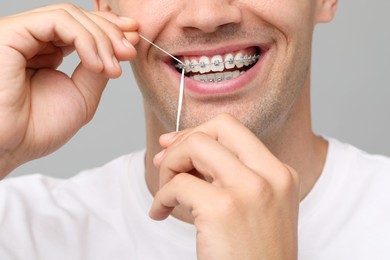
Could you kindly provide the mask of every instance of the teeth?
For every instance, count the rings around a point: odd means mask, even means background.
[[[235,78],[239,76],[243,73],[238,70],[235,71],[231,72],[218,73],[200,74],[199,74],[192,76],[190,76],[191,79],[202,82],[221,82],[227,80],[229,80]]]
[[[211,74],[207,74],[207,81],[210,82],[215,82],[216,80],[216,75],[213,73],[209,73]]]
[[[256,59],[256,55],[251,55],[253,56],[249,56],[250,62],[249,60],[249,65],[251,65],[255,63]]]
[[[194,59],[192,59],[190,63],[190,67],[192,72],[199,72],[199,67],[194,64],[197,64],[197,61]]]
[[[233,71],[232,74],[232,78],[238,77],[240,75],[240,71],[236,70],[238,71]]]
[[[188,73],[191,71],[190,62],[191,61],[185,60],[184,62],[185,72]]]
[[[224,80],[224,73],[217,73],[215,74],[216,82],[220,82]]]
[[[234,58],[235,62],[235,66],[238,68],[242,68],[244,65],[243,58],[243,54],[240,52],[238,52],[235,56]]]
[[[247,54],[241,51],[240,52],[230,53],[223,55],[216,55],[211,57],[203,56],[200,57],[199,60],[195,57],[195,58],[184,59],[184,64],[176,64],[175,66],[180,69],[184,68],[186,73],[195,73],[192,75],[188,75],[191,79],[202,82],[206,82],[210,83],[217,82],[215,83],[221,82],[227,80],[233,79],[245,73],[241,68],[245,66],[249,66],[255,63],[259,60],[260,55],[252,53],[252,55]],[[223,70],[231,70],[225,72]],[[234,68],[238,68],[237,69],[233,71]]]
[[[224,80],[229,80],[233,78],[233,73],[231,72],[222,73],[224,74]]]
[[[223,59],[221,55],[215,55],[217,56],[213,56],[211,60],[211,67],[210,67],[212,71],[219,71],[219,72],[223,71],[225,67],[223,61]]]
[[[210,61],[208,57],[206,56],[202,56],[199,61],[199,72],[202,73],[210,72],[211,68]]]
[[[235,64],[234,63],[234,58],[233,54],[227,54],[225,57],[225,67],[226,69],[230,69],[234,68]]]
[[[201,82],[206,82],[208,81],[207,76],[208,75],[199,75],[201,74],[193,76],[193,79]]]
[[[244,55],[240,52],[234,56],[231,54],[226,54],[224,60],[221,55],[212,56],[211,60],[206,56],[202,56],[199,61],[199,63],[196,59],[188,60],[184,60],[184,64],[176,64],[175,66],[180,69],[184,68],[193,72],[200,72],[200,68],[205,69],[210,68],[211,71],[222,71],[225,69],[232,69],[238,65],[240,69],[243,66],[248,66],[256,63],[260,56],[255,54],[251,55]]]
[[[244,64],[245,66],[249,66],[249,59],[250,59],[248,55],[245,55],[243,58]]]

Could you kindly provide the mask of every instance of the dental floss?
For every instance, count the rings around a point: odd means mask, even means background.
[[[149,40],[140,34],[139,33],[140,38],[141,38],[155,47],[171,57],[177,61],[181,64],[185,64],[183,62],[172,55],[160,47]]]
[[[178,107],[177,115],[176,128],[176,132],[180,131],[179,130],[180,123],[180,119],[182,107],[183,96],[184,90],[184,74],[185,70],[184,68],[182,69],[181,78],[179,94]]]
[[[179,91],[178,106],[176,124],[176,132],[178,132],[179,131],[180,121],[181,112],[183,99],[184,91],[184,78],[185,68],[183,65],[181,76],[180,86]],[[184,65],[184,63],[180,60],[175,57],[163,49],[146,38],[140,34],[139,33],[140,38],[144,40],[161,51],[168,55],[180,63]]]

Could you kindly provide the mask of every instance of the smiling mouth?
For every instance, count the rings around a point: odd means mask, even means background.
[[[185,69],[185,76],[186,76],[196,81],[203,82],[208,82],[212,83],[216,82],[220,82],[233,79],[243,74],[257,63],[264,52],[258,47],[250,47],[243,50],[210,56],[178,56],[177,58],[183,62],[182,64],[173,59],[173,63],[177,71],[181,73],[181,69]]]

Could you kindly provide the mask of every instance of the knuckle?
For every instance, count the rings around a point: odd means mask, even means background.
[[[100,36],[103,36],[107,38],[107,39],[115,37],[119,38],[124,37],[123,33],[115,23],[106,16],[96,15],[98,14],[92,14],[93,19],[96,23],[101,25],[101,29]]]
[[[170,181],[173,186],[177,186],[182,185],[189,181],[189,180],[188,176],[189,177],[187,173],[180,173],[170,177],[171,179]]]
[[[111,46],[112,44],[112,42],[110,38],[104,31],[99,28],[99,30],[97,30],[94,32],[94,36],[99,39],[96,41],[100,44],[98,45],[103,44],[107,46]]]
[[[239,125],[241,125],[241,123],[234,117],[230,114],[226,113],[223,113],[216,116],[216,117],[212,119],[211,123],[218,129],[221,129],[222,132],[225,129],[232,129],[232,127],[234,128]]]
[[[229,125],[234,123],[238,121],[231,115],[227,113],[222,113],[215,117],[216,122],[222,126]]]
[[[223,216],[227,216],[231,215],[236,212],[241,212],[242,203],[240,203],[239,199],[231,193],[224,191],[226,192],[221,192],[215,195],[214,199],[213,208],[215,212],[215,213],[219,214]]]
[[[258,197],[265,199],[271,198],[273,193],[271,185],[266,181],[262,178],[258,176],[254,176],[254,178],[251,178],[246,188],[249,195],[251,197],[255,199],[260,198]]]
[[[191,133],[186,139],[186,143],[191,147],[197,147],[203,143],[207,140],[207,135],[205,133],[199,132],[193,132],[195,133]]]
[[[59,9],[66,10],[68,12],[73,12],[77,10],[78,12],[79,8],[75,5],[74,4],[67,2],[63,2],[65,3],[59,3],[55,5],[54,6]]]
[[[170,164],[169,155],[166,154],[162,160],[159,167],[160,171],[160,173],[163,173],[170,172]]]
[[[289,194],[295,190],[297,186],[297,175],[295,171],[291,168],[286,165],[284,165],[278,172],[278,182],[280,191],[285,194]]]
[[[48,14],[53,13],[54,16],[57,17],[64,17],[69,18],[73,17],[71,15],[66,9],[59,6],[57,7],[59,8],[50,11],[49,13],[48,11]]]
[[[53,22],[48,24],[50,24],[54,23],[55,25],[56,23],[61,24],[61,22],[67,22],[72,20],[75,19],[73,15],[71,13],[67,8],[63,8],[59,6],[58,7],[58,8],[51,10],[50,10],[46,12],[46,16],[48,21]]]

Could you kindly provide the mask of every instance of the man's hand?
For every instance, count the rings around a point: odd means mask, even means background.
[[[118,61],[131,59],[137,54],[133,45],[138,42],[137,24],[133,19],[121,18],[111,13],[97,13],[87,12],[70,4],[58,4],[37,9],[16,15],[0,18],[0,178],[22,163],[42,156],[52,152],[64,144],[84,125],[92,118],[97,108],[103,90],[109,78],[117,77],[122,73]],[[64,56],[76,50],[81,62],[70,77],[57,70]]]
[[[149,215],[156,220],[165,219],[175,207],[179,205],[189,211],[193,218],[197,231],[197,249],[198,259],[216,260],[225,259],[297,259],[297,222],[299,199],[299,180],[298,175],[293,169],[279,161],[250,131],[229,115],[222,115],[200,126],[174,134],[163,135],[159,140],[164,150],[153,158],[155,165],[160,168],[160,189],[156,195]]]

